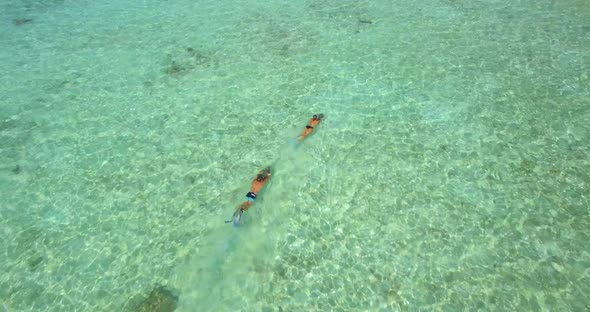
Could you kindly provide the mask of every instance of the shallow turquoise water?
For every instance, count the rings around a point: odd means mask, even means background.
[[[0,242],[0,311],[132,311],[158,283],[178,294],[178,311],[586,311],[590,300],[590,219],[589,215],[590,173],[590,53],[590,8],[581,1],[495,1],[467,2],[443,0],[422,2],[316,1],[235,2],[199,1],[123,3],[7,1],[0,5],[0,42],[1,86],[0,93],[0,210],[3,238]],[[271,163],[275,174],[238,230],[224,224],[244,195],[254,174]],[[327,117],[314,134],[295,150],[287,141],[297,135],[312,114],[322,112]]]

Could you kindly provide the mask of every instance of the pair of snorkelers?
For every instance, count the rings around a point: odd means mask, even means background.
[[[236,210],[233,215],[232,220],[226,221],[227,224],[233,222],[234,226],[239,226],[242,214],[250,208],[256,200],[257,194],[259,191],[270,178],[271,174],[269,166],[259,172],[256,177],[252,181],[250,191],[246,195],[244,201],[240,204]],[[309,122],[305,127],[302,132],[297,138],[298,142],[302,142],[305,138],[311,134],[315,126],[317,126],[323,118],[325,116],[322,114],[317,114],[312,117]]]

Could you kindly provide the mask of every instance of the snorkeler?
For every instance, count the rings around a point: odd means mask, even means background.
[[[252,182],[251,186],[250,191],[246,194],[244,202],[237,208],[232,217],[234,226],[238,226],[243,212],[249,209],[255,201],[257,196],[258,192],[269,179],[271,175],[269,166],[259,172]],[[225,222],[228,223],[233,222],[230,220]]]
[[[316,114],[318,115],[313,115],[308,124],[307,124],[302,132],[297,138],[298,141],[301,142],[310,134],[312,133],[314,127],[323,119],[324,115],[322,114]]]

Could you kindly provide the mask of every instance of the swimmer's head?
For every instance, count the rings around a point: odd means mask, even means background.
[[[316,114],[318,115],[313,115],[313,119],[319,120],[323,119],[324,115],[322,114]]]
[[[260,182],[264,181],[270,174],[270,167],[267,167],[264,169],[257,175],[256,180]]]

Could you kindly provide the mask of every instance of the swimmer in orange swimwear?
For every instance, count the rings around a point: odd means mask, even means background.
[[[237,208],[232,217],[234,226],[238,226],[240,221],[241,216],[243,212],[249,209],[255,201],[258,192],[269,179],[271,175],[269,166],[259,172],[256,177],[252,180],[250,191],[246,194],[244,202]],[[230,221],[226,221],[226,223],[232,222],[231,219]]]
[[[318,115],[313,115],[308,124],[307,124],[302,132],[297,138],[298,141],[301,142],[310,134],[312,133],[314,127],[323,119],[324,115],[322,114],[316,114]]]

